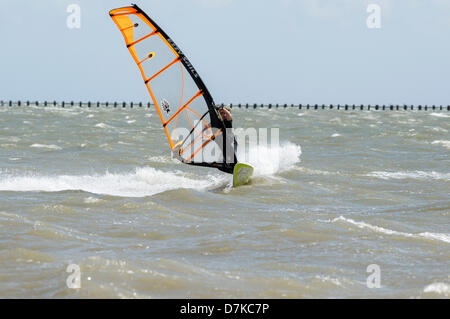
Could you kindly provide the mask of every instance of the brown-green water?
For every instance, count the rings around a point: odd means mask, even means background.
[[[309,298],[313,297],[380,298],[450,297],[450,122],[448,113],[402,112],[301,111],[297,109],[233,110],[235,127],[280,127],[280,147],[249,149],[258,154],[255,177],[250,185],[234,189],[230,187],[231,177],[216,170],[192,167],[178,163],[171,158],[159,120],[152,109],[1,107],[0,112],[0,297],[65,298],[181,298],[185,297],[214,298]],[[78,264],[81,271],[81,289],[69,289],[66,284],[68,264]],[[380,288],[367,288],[367,266],[377,264],[381,272]]]

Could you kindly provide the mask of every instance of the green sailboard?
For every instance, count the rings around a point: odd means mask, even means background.
[[[233,187],[236,187],[247,184],[249,182],[254,170],[254,169],[251,165],[243,163],[237,163],[234,168],[233,175]]]

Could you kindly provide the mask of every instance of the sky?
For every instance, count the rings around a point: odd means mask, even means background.
[[[389,104],[450,105],[449,77],[450,73],[450,1],[446,0],[164,0],[134,0],[138,5],[163,28],[187,56],[202,78],[217,103]],[[115,101],[149,102],[150,98],[138,70],[125,46],[122,35],[107,13],[111,9],[129,5],[131,2],[111,0],[16,0],[4,3],[0,12],[0,33],[2,40],[0,51],[0,100]],[[380,5],[380,28],[367,28],[368,4]],[[72,3],[80,6],[80,28],[67,27],[68,7]]]

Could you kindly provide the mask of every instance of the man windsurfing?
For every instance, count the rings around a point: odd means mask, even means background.
[[[233,185],[237,186],[247,183],[253,171],[252,166],[242,163],[238,163],[235,153],[236,144],[232,129],[232,117],[229,109],[217,107],[208,89],[187,57],[162,28],[140,8],[136,5],[127,6],[110,10],[109,14],[123,36],[127,48],[138,68],[159,117],[169,145],[175,157],[185,164],[207,167],[212,167],[233,175]],[[178,140],[179,136],[183,136],[183,141]]]
[[[232,120],[231,109],[223,107],[217,107],[218,113],[223,123],[225,128],[224,132],[221,136],[222,138],[217,137],[215,140],[216,143],[226,156],[225,164],[223,163],[218,164],[212,163],[212,166],[217,168],[222,171],[233,175],[234,168],[238,161],[235,154],[237,150],[237,143],[234,137],[232,130]],[[172,151],[174,157],[183,162],[184,162],[180,155],[182,151],[181,144],[182,146],[182,140],[176,144]],[[196,165],[196,163],[188,163],[186,164]]]

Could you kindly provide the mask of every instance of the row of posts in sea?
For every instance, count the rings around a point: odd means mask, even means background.
[[[249,109],[266,108],[270,109],[275,108],[293,108],[311,110],[384,110],[414,110],[425,111],[429,110],[450,111],[450,105],[445,106],[441,105],[388,105],[354,105],[330,104],[326,105],[310,104],[250,104],[249,103],[243,104],[226,104],[222,103],[217,105],[218,106],[233,108],[244,108]],[[0,100],[0,106],[40,106],[69,107],[95,107],[132,108],[140,108],[145,107],[149,108],[153,105],[152,103],[132,102],[76,102],[72,101],[68,102],[46,101],[6,101]]]

